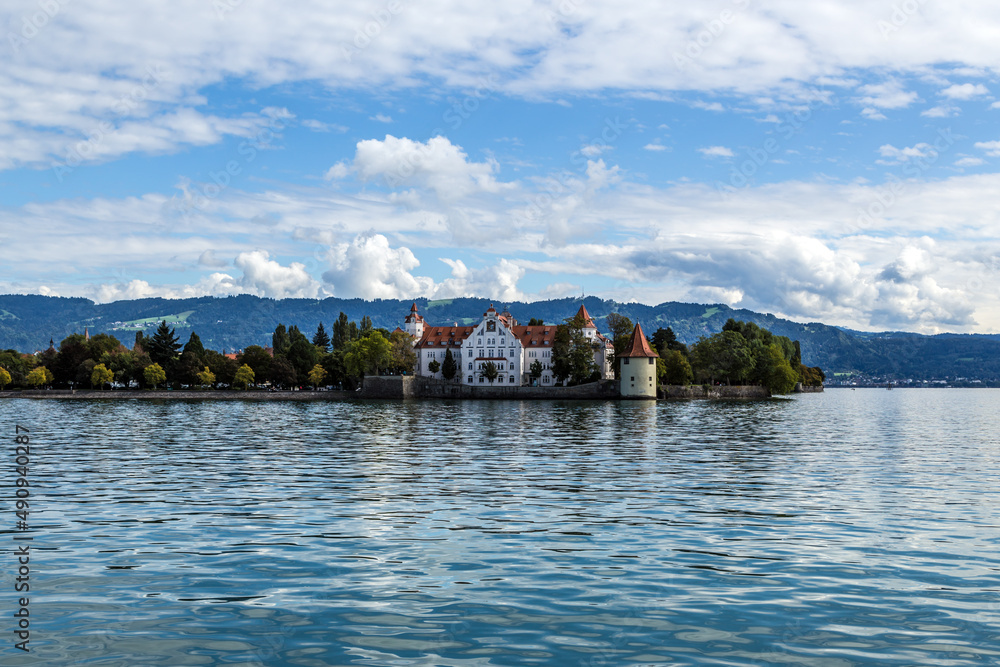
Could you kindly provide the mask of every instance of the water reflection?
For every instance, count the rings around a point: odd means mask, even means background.
[[[356,403],[7,402],[3,418],[36,424],[40,463],[32,471],[38,490],[38,568],[45,573],[31,613],[39,646],[19,664],[168,665],[241,664],[295,665],[740,664],[993,664],[998,654],[998,501],[997,400],[987,391],[838,392],[779,402],[377,402]]]

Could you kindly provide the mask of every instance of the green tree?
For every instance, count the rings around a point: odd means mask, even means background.
[[[239,365],[236,361],[214,350],[206,350],[205,357],[205,363],[216,377],[217,384],[231,385],[234,377]]]
[[[113,382],[114,378],[114,373],[103,364],[97,364],[93,369],[90,379],[91,387],[98,386],[103,390],[105,384]]]
[[[38,388],[42,386],[49,385],[55,380],[51,372],[44,366],[38,366],[29,372],[26,378],[27,384],[33,387]]]
[[[352,342],[349,346],[344,356],[344,361],[347,373],[352,376],[359,377],[366,375],[377,375],[380,369],[388,367],[391,362],[391,349],[389,341],[381,334],[377,332],[372,333]]]
[[[373,329],[373,324],[372,320],[370,316],[366,315],[362,317],[360,324],[360,335],[363,337],[369,334]]]
[[[312,342],[323,352],[329,352],[331,339],[325,331],[323,324],[320,321],[316,332],[313,337]]]
[[[91,337],[86,343],[89,358],[98,361],[104,353],[113,351],[121,346],[120,341],[115,337],[105,333],[100,333]]]
[[[480,374],[483,377],[492,385],[499,375],[499,371],[496,365],[492,361],[488,361],[481,369]]]
[[[536,359],[532,363],[529,368],[529,376],[532,380],[537,381],[542,375],[544,370],[543,365],[540,360]]]
[[[653,348],[657,350],[661,357],[665,357],[667,351],[678,351],[686,355],[687,351],[687,346],[676,338],[675,333],[670,326],[665,329],[661,327],[656,330],[652,337]]]
[[[347,345],[354,339],[351,329],[352,322],[349,321],[348,317],[344,312],[340,312],[337,320],[333,326],[333,335],[331,341],[334,350],[345,350]]]
[[[620,372],[619,365],[616,360],[626,349],[631,339],[631,335],[634,328],[634,324],[628,317],[615,313],[611,313],[606,317],[606,322],[610,332],[614,348],[612,363],[616,379]]]
[[[234,377],[233,386],[245,390],[249,385],[254,383],[255,377],[254,371],[249,365],[243,364],[236,372]]]
[[[571,384],[577,384],[589,381],[598,369],[594,361],[594,344],[583,334],[584,319],[578,316],[566,319],[565,324],[558,325],[554,338],[552,354],[552,370],[558,382],[562,382],[568,379]]]
[[[80,364],[74,377],[74,383],[81,386],[91,381],[93,369],[98,365],[93,359],[87,358]]]
[[[171,375],[175,380],[188,385],[198,384],[198,374],[205,364],[204,354],[199,355],[193,350],[185,349],[180,356],[171,366]]]
[[[288,333],[284,325],[279,323],[272,335],[272,348],[275,356],[287,354],[286,353],[291,343]]]
[[[81,364],[89,357],[88,343],[82,334],[72,334],[61,341],[58,354],[52,369],[57,382],[63,384],[77,381],[77,374]],[[84,382],[89,381],[89,372],[87,377]]]
[[[780,346],[772,343],[767,349],[764,356],[764,364],[763,383],[772,394],[786,394],[792,391],[799,379],[798,375],[792,367]]]
[[[530,318],[529,322],[528,322],[527,326],[531,327],[536,326],[544,326],[544,322],[542,319]]]
[[[182,356],[186,353],[191,353],[200,362],[204,360],[205,349],[199,336],[194,332],[192,332],[182,351]]]
[[[242,365],[248,365],[254,372],[255,378],[257,382],[262,383],[266,382],[270,379],[270,371],[273,361],[271,355],[262,347],[255,345],[251,345],[237,355],[237,364]],[[313,347],[307,342],[307,347]]]
[[[732,330],[725,330],[708,338],[701,338],[695,345],[692,352],[693,367],[697,375],[704,379],[708,379],[714,384],[716,378],[725,377],[729,385],[735,380],[739,383],[748,377],[755,367],[755,361],[751,349],[746,340],[740,333]]]
[[[307,378],[310,371],[320,360],[320,353],[317,347],[310,342],[304,335],[300,334],[298,336],[292,335],[292,342],[285,356],[295,370],[300,382]],[[293,328],[290,332],[290,335],[298,330]]]
[[[178,354],[181,347],[178,338],[174,330],[168,326],[164,319],[158,327],[154,335],[144,343],[144,348],[149,354],[154,363],[164,367],[170,364]]]
[[[321,365],[317,364],[308,372],[308,377],[311,384],[316,388],[323,382],[327,375],[326,370]]]
[[[160,364],[154,362],[143,370],[143,375],[147,383],[153,386],[154,390],[159,384],[166,382],[166,373]]]
[[[12,382],[12,378],[10,373],[4,368],[0,367],[0,391],[3,391],[6,386]]]
[[[272,360],[270,371],[270,380],[273,385],[280,388],[288,388],[297,385],[298,378],[295,369],[286,357],[277,357]]]
[[[691,365],[685,356],[678,350],[667,350],[664,356],[660,358],[663,364],[663,372],[660,379],[664,384],[675,385],[685,385],[690,384],[693,379],[693,373]]]
[[[450,348],[446,350],[445,358],[441,370],[443,378],[449,381],[453,380],[456,376],[458,372],[458,365],[454,357]]]
[[[402,331],[397,330],[390,334],[389,339],[391,350],[391,369],[397,373],[405,373],[412,374],[416,368],[417,360],[416,354],[413,348],[413,338],[408,334]]]
[[[432,374],[436,374],[440,371],[441,367],[441,363],[433,359],[428,365],[428,369]]]
[[[348,376],[344,362],[344,350],[335,349],[329,354],[323,355],[320,362],[323,368],[328,372],[329,384],[338,385],[344,388],[353,388],[352,379]]]
[[[197,374],[198,383],[202,386],[213,386],[216,381],[216,375],[212,372],[208,366],[205,366],[203,371]]]

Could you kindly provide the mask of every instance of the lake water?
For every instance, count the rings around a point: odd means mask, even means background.
[[[7,455],[2,606],[5,665],[695,665],[993,665],[1000,660],[1000,390],[828,390],[825,394],[747,403],[370,402],[366,403],[7,401],[0,403],[0,422]],[[32,429],[31,654],[12,649],[14,610],[14,422]]]

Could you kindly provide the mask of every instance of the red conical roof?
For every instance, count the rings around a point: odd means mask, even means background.
[[[596,325],[583,304],[581,304],[580,308],[577,313],[576,317],[583,319],[584,323],[584,328],[595,328],[596,330]]]
[[[656,352],[652,350],[648,342],[641,329],[641,325],[637,323],[635,327],[631,338],[626,348],[620,356],[623,357],[651,357],[655,358],[659,356]]]

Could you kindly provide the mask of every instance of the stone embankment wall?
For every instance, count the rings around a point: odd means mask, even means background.
[[[617,381],[606,381],[569,387],[491,386],[472,386],[424,377],[407,376],[365,377],[362,390],[358,393],[360,398],[396,399],[403,398],[435,398],[525,400],[541,399],[552,400],[594,400],[619,398]]]
[[[771,394],[766,387],[758,386],[714,386],[692,385],[687,386],[673,385],[661,385],[660,389],[667,399],[764,399],[769,398]]]
[[[801,383],[797,383],[794,389],[793,388],[793,393],[820,393],[824,391],[824,387],[822,385],[818,386],[806,386]]]
[[[152,391],[130,390],[101,391],[97,390],[27,390],[0,392],[0,399],[5,398],[86,400],[102,399],[111,400],[253,400],[280,401],[320,401],[341,400],[355,397],[354,392],[342,391],[228,391],[218,390],[196,391],[176,391],[156,390]]]

